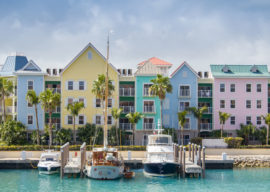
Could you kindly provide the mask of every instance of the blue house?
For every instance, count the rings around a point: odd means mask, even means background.
[[[198,107],[198,79],[199,77],[195,71],[191,67],[187,62],[183,62],[171,75],[171,79],[170,80],[173,87],[173,93],[167,94],[166,98],[163,103],[163,127],[179,129],[180,127],[178,121],[178,117],[177,113],[185,110],[190,107]],[[186,115],[187,122],[184,127],[184,134],[185,144],[190,140],[189,139],[196,136],[196,132],[198,124],[196,118],[190,113]]]
[[[27,102],[26,97],[28,90],[34,90],[38,96],[43,90],[44,92],[44,76],[47,74],[41,70],[31,59],[23,68],[14,73],[17,77],[17,120],[21,122],[26,126],[28,130],[36,130],[36,121],[35,110],[34,106],[33,106]],[[42,130],[44,129],[44,117],[45,115],[43,110],[42,109],[40,103],[38,106],[38,117],[39,129]]]

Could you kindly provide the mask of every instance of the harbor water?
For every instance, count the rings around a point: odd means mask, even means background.
[[[270,169],[263,168],[259,169],[251,168],[253,169],[216,170],[206,170],[206,179],[190,178],[183,179],[178,177],[172,178],[145,177],[142,170],[136,170],[136,177],[133,179],[122,179],[111,181],[92,180],[87,178],[82,179],[80,178],[68,178],[60,179],[59,175],[40,175],[37,170],[0,170],[0,191],[7,192],[21,191],[24,192],[51,192],[55,191],[62,192],[82,192],[86,191],[99,192],[142,192],[146,191],[153,192],[182,192],[199,192],[206,192],[238,191],[236,192],[258,191],[262,192],[270,190]]]

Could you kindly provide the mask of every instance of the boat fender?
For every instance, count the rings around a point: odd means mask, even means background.
[[[77,157],[77,150],[75,153],[75,157]]]

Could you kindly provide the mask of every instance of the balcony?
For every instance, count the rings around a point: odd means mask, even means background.
[[[133,127],[131,123],[120,123],[119,126],[120,129],[127,131],[132,131],[133,130],[132,126]]]
[[[186,123],[184,126],[184,130],[189,130],[190,128],[190,123]]]
[[[206,114],[212,114],[212,107],[207,107],[207,110],[203,113]],[[202,108],[201,106],[200,108]]]
[[[154,106],[144,106],[144,113],[155,113],[155,109]]]
[[[129,97],[134,97],[135,93],[135,89],[133,88],[120,88],[119,90],[119,94],[120,96]]]
[[[144,123],[143,126],[144,130],[151,130],[155,129],[155,123]]]
[[[61,88],[52,88],[52,90],[54,94],[57,93],[61,94]]]
[[[200,131],[211,131],[212,129],[212,124],[210,123],[200,123]]]
[[[123,109],[123,112],[124,114],[131,113],[135,112],[135,107],[133,106],[121,106],[119,107]]]
[[[144,88],[143,96],[154,96],[153,92],[151,91],[149,94],[149,88]]]
[[[6,106],[5,108],[5,112],[8,113],[16,113],[16,111],[17,107],[15,106]],[[0,106],[0,112],[3,113],[3,108],[4,107]]]
[[[190,90],[186,89],[180,89],[179,94],[179,98],[190,98]]]
[[[201,98],[212,98],[212,91],[210,90],[199,90],[198,93],[198,97]]]

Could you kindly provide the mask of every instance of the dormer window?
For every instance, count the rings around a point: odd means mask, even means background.
[[[225,73],[227,73],[231,71],[229,67],[226,65],[222,68],[222,71]]]
[[[253,67],[250,69],[251,72],[256,73],[260,71],[258,70],[257,66],[253,65],[255,66],[251,66]]]

